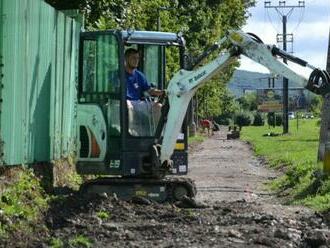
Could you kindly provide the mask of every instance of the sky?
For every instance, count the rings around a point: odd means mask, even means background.
[[[283,9],[278,9],[282,13],[278,13],[275,8],[264,8],[264,0],[257,0],[256,6],[249,9],[251,15],[247,21],[247,24],[243,27],[243,31],[253,33],[260,37],[265,44],[275,44],[282,49],[282,44],[276,42],[276,34],[282,34],[282,15],[288,15],[287,28],[287,34],[293,34],[293,43],[287,43],[287,51],[293,51],[293,55],[305,60],[314,66],[322,69],[326,68],[328,44],[330,25],[330,0],[305,0],[305,8],[296,8],[289,14],[289,8]],[[245,70],[270,73],[268,69],[242,56],[240,69]],[[285,0],[286,6],[294,6],[298,5],[299,0]],[[280,1],[270,1],[270,6],[278,6]],[[310,71],[302,68],[302,74],[306,74]],[[299,68],[294,66],[292,68]]]

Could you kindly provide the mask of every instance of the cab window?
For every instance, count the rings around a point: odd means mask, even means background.
[[[120,90],[119,55],[119,47],[117,39],[114,34],[105,34],[101,35],[82,37],[82,60],[80,64],[82,68],[82,73],[80,81],[79,103],[94,103],[99,105],[103,111],[106,120],[108,124],[108,131],[110,136],[119,136],[121,131],[120,124],[120,99],[121,95]]]

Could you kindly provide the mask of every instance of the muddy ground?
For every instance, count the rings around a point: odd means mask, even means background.
[[[279,174],[266,168],[263,162],[254,156],[250,146],[239,140],[225,140],[225,128],[194,148],[190,157],[190,177],[194,179],[198,188],[197,201],[203,204],[196,208],[183,208],[178,204],[161,204],[154,203],[147,205],[121,201],[111,196],[106,195],[88,198],[82,198],[74,193],[63,196],[62,200],[53,204],[49,212],[45,214],[45,228],[34,235],[24,240],[1,244],[5,247],[51,247],[50,240],[61,242],[64,247],[330,247],[330,240],[329,221],[326,216],[316,213],[309,209],[302,207],[281,205],[280,200],[273,194],[265,190],[264,183],[275,178]]]

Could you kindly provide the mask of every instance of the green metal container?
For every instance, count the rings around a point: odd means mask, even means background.
[[[76,142],[75,138],[76,130],[75,122],[77,68],[80,23],[62,12],[57,11],[43,1],[39,0],[0,0],[0,64],[4,64],[0,69],[2,74],[0,92],[1,103],[0,108],[0,164],[6,165],[25,164],[59,159],[68,156],[75,151]]]

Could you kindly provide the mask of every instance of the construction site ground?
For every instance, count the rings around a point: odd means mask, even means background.
[[[227,128],[223,128],[202,143],[192,147],[189,159],[189,176],[195,181],[198,191],[196,199],[197,205],[186,206],[182,203],[168,203],[164,204],[150,203],[146,201],[132,202],[122,201],[113,196],[104,195],[85,197],[75,193],[67,194],[53,204],[45,215],[44,222],[40,224],[46,226],[34,234],[23,238],[18,233],[16,242],[12,241],[3,245],[10,247],[55,247],[60,244],[64,247],[330,247],[329,217],[302,206],[290,206],[282,204],[280,199],[274,193],[266,190],[265,183],[279,176],[279,172],[269,169],[261,159],[256,158],[250,145],[238,139],[232,140],[226,140]]]

